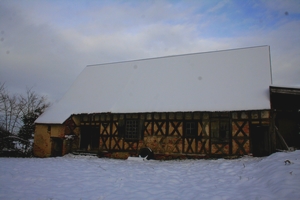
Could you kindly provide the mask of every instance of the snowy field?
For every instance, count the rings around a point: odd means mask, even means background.
[[[0,158],[0,199],[11,200],[17,199],[40,200],[67,200],[86,199],[97,200],[104,199],[108,200],[113,199],[202,199],[273,199],[284,199],[293,200],[300,199],[300,150],[296,151],[276,153],[264,158],[255,158],[247,156],[239,159],[231,160],[220,159],[216,160],[200,160],[146,161],[120,160],[83,156],[68,155],[63,157],[42,159],[38,158]]]

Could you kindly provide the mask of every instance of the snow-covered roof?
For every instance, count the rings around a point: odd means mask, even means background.
[[[300,89],[300,85],[279,85],[273,84],[269,86],[272,88],[276,88],[291,89],[297,89],[295,90]]]
[[[63,123],[71,114],[92,113],[122,113],[155,112],[200,111],[224,111],[245,110],[270,109],[269,92],[269,87],[271,83],[270,62],[270,53],[269,46],[256,47],[201,53],[138,60],[114,63],[93,65],[87,66],[78,77],[68,91],[59,102],[52,106],[36,120],[36,123]]]

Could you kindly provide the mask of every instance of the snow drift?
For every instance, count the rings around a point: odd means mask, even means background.
[[[37,158],[0,158],[1,165],[0,170],[0,199],[48,200],[63,199],[148,199],[290,199],[300,199],[300,150],[292,152],[282,152],[273,154],[268,157],[259,158],[246,156],[239,159],[231,160],[222,159],[214,160],[189,160],[157,161],[153,160],[145,161],[105,159],[95,157],[67,155],[63,157],[41,159]]]

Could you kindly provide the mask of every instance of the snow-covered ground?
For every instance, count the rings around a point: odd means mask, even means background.
[[[194,199],[287,199],[300,199],[300,150],[292,152],[284,152],[276,153],[264,158],[255,158],[247,156],[239,159],[231,160],[220,159],[216,160],[201,160],[145,161],[125,160],[107,159],[94,157],[69,155],[62,157],[41,159],[37,158],[0,158],[0,199],[52,200],[57,199],[65,200],[72,199],[90,199],[94,200],[105,199]]]

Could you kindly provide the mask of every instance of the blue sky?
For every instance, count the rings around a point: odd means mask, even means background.
[[[14,93],[20,93],[30,86],[39,93],[45,95],[52,101],[59,100],[86,65],[163,56],[248,47],[253,46],[270,45],[273,76],[273,85],[300,86],[300,0],[230,0],[218,1],[214,0],[174,1],[92,1],[42,0],[38,1],[28,0],[0,0],[0,83],[5,82],[7,89]]]

